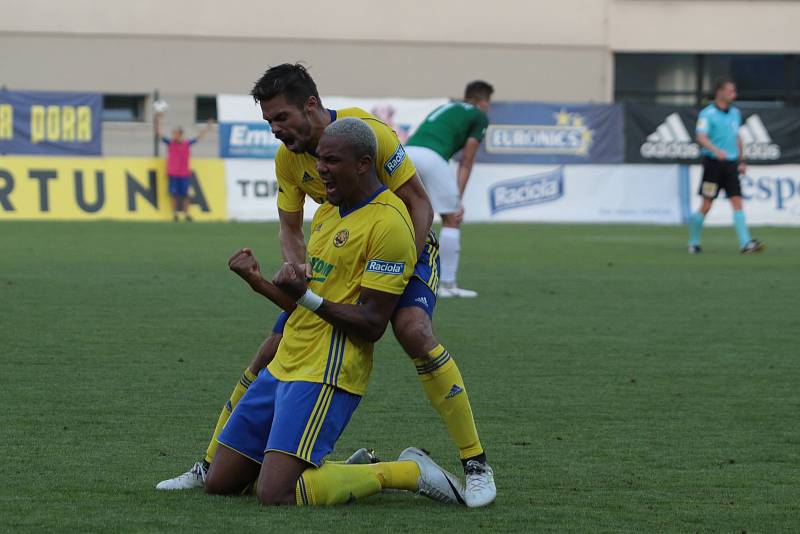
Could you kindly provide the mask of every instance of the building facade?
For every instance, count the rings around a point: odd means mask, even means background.
[[[364,0],[314,1],[303,4],[231,0],[223,4],[209,0],[138,1],[108,0],[100,5],[92,1],[0,0],[0,32],[0,84],[12,89],[94,91],[105,94],[103,153],[110,155],[153,155],[152,101],[156,94],[170,102],[165,126],[183,125],[190,133],[215,112],[214,96],[223,93],[247,93],[253,81],[270,65],[299,60],[308,64],[324,95],[457,98],[466,82],[480,77],[496,85],[496,99],[568,102],[607,102],[617,100],[697,104],[705,97],[716,75],[731,75],[738,79],[743,100],[800,105],[800,35],[793,26],[800,18],[800,1],[688,0],[499,0],[484,4],[448,0],[387,3]],[[216,138],[212,135],[195,149],[195,155],[216,155]]]

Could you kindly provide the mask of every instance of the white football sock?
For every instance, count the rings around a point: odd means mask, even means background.
[[[440,279],[443,284],[448,285],[455,285],[460,253],[460,229],[457,228],[443,227],[440,233],[440,248],[441,268]]]

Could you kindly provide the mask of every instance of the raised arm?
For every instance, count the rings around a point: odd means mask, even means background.
[[[213,126],[214,122],[214,120],[209,118],[206,124],[197,135],[195,139],[199,141],[206,136]]]
[[[162,120],[164,115],[160,112],[156,112],[154,117],[156,134],[159,138],[159,142],[164,137],[163,124]]]

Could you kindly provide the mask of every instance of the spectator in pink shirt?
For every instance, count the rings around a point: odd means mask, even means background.
[[[173,220],[178,223],[180,213],[184,213],[185,221],[191,223],[192,219],[188,212],[189,199],[188,190],[192,174],[190,166],[190,147],[205,136],[212,126],[213,120],[209,119],[207,125],[199,132],[195,138],[185,139],[183,127],[174,127],[171,138],[165,136],[162,125],[162,113],[156,113],[155,118],[157,135],[167,146],[167,173],[169,182],[168,189],[172,200]]]

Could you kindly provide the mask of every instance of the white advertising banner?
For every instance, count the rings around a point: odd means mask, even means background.
[[[219,129],[219,156],[225,158],[272,159],[281,143],[273,134],[268,123],[263,120],[261,109],[249,95],[218,95],[217,102]],[[322,97],[323,105],[331,109],[359,107],[371,113],[391,126],[403,143],[431,111],[440,105],[446,103],[447,99],[358,98],[350,97]]]
[[[748,224],[753,225],[800,226],[800,165],[780,165],[778,166],[749,166],[746,175],[740,176],[744,209]],[[732,208],[722,191],[705,220],[708,225],[732,225]],[[697,211],[703,199],[697,194],[702,176],[702,166],[693,164],[690,168],[690,194],[692,211]]]
[[[227,199],[227,210],[229,220],[248,221],[278,221],[277,195],[278,187],[275,172],[274,160],[268,159],[224,159]],[[310,220],[319,205],[307,198],[304,210],[304,218]]]
[[[680,224],[682,220],[680,169],[678,165],[568,165],[564,166],[487,164],[476,164],[464,195],[465,222],[509,221],[550,222]]]

